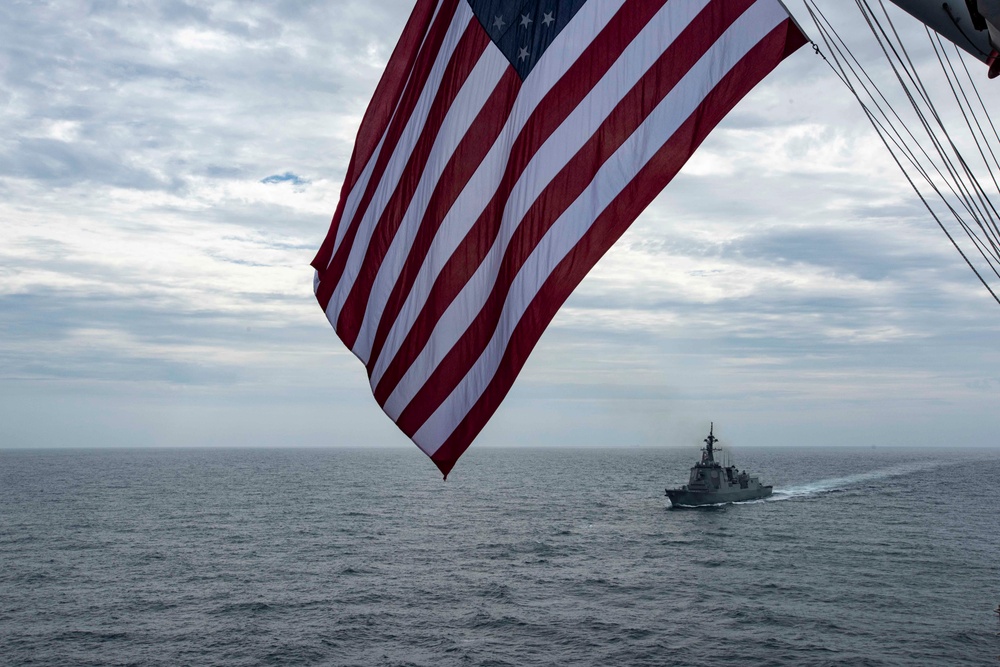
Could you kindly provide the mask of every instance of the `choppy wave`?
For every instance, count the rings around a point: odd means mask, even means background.
[[[756,450],[746,455],[749,470],[782,472],[774,500],[804,500],[685,512],[664,511],[663,476],[688,470],[690,452],[653,450],[470,450],[445,484],[415,450],[251,450],[0,454],[0,665],[213,665],[320,665],[447,667],[637,666],[768,665],[779,667],[851,665],[956,667],[991,664],[1000,650],[994,607],[1000,599],[995,557],[1000,551],[991,479],[1000,478],[1000,455],[990,461],[919,452],[897,457],[879,451],[819,452]]]

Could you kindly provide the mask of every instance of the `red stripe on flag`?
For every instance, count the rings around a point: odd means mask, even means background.
[[[426,343],[434,324],[475,271],[495,239],[507,199],[525,168],[537,151],[587,95],[667,0],[648,1],[642,0],[625,4],[578,59],[544,97],[525,125],[511,149],[511,157],[497,191],[467,236],[441,271],[421,312],[375,389],[376,400],[383,405],[402,376]],[[370,375],[381,349],[420,268],[447,209],[438,209],[434,218],[424,223],[430,233],[414,245],[397,285],[401,295],[384,312],[377,331],[373,351],[369,358],[368,371]]]
[[[411,246],[408,256],[394,285],[383,311],[369,357],[368,369],[369,377],[380,353],[389,330],[409,292],[443,219],[483,160],[502,130],[516,98],[521,82],[515,70],[510,68],[494,91],[491,97],[462,140],[442,174],[428,203],[427,210]]]
[[[364,193],[346,231],[342,242],[336,251],[329,265],[319,269],[320,283],[316,297],[325,312],[334,290],[341,277],[361,222],[396,147],[423,92],[421,85],[426,81],[438,57],[441,46],[449,31],[459,0],[442,0],[442,6],[429,31],[415,63],[411,77],[400,99],[379,100],[380,104],[392,106],[395,110],[385,134],[385,139],[374,169]],[[342,200],[347,198],[349,191],[343,191]]]
[[[371,158],[389,123],[394,107],[380,102],[386,99],[399,99],[412,71],[422,42],[432,19],[437,0],[418,0],[405,26],[399,42],[395,47],[361,122],[352,155],[342,188],[344,194],[353,189],[359,174]],[[338,228],[347,198],[342,196],[327,234],[311,265],[318,270],[326,268],[333,250]]]
[[[472,21],[468,27],[449,62],[419,138],[412,151],[395,190],[377,222],[359,272],[341,310],[336,329],[342,340],[349,348],[353,348],[364,314],[371,288],[386,253],[412,200],[438,135],[455,99],[490,42],[488,35],[484,32],[478,22]]]
[[[495,330],[512,284],[524,263],[553,224],[592,182],[601,167],[635,131],[687,73],[755,0],[728,0],[718,9],[709,5],[683,31],[623,98],[594,135],[561,170],[533,204],[512,236],[490,294],[473,322],[443,359],[398,418],[397,425],[411,436],[452,392],[489,344]],[[477,249],[471,243],[468,251]]]
[[[656,154],[653,158],[602,213],[581,240],[549,276],[516,327],[497,370],[486,390],[457,427],[431,458],[445,476],[497,409],[547,326],[561,306],[589,271],[680,169],[693,152],[724,117],[779,61],[806,42],[790,21],[785,21],[753,48],[724,78],[703,101],[698,109]]]

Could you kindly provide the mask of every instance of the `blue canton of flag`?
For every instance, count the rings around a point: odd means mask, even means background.
[[[488,0],[467,0],[475,15],[492,40],[517,72],[522,80],[527,76],[546,50],[587,0]]]

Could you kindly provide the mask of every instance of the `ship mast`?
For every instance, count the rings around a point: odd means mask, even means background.
[[[704,441],[706,444],[705,453],[703,457],[703,462],[714,462],[713,450],[713,446],[717,439],[713,434],[714,428],[714,422],[710,422],[710,434]]]

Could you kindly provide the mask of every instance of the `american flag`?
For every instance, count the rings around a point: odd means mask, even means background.
[[[331,228],[314,260],[316,297],[340,338],[365,365],[376,400],[393,420],[446,475],[498,408],[548,323],[579,282],[669,181],[730,109],[785,57],[806,42],[778,0],[418,0],[363,119]]]

